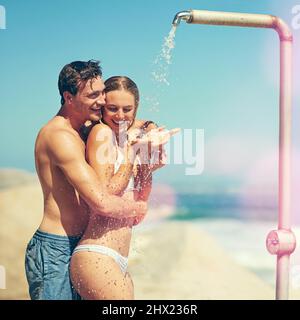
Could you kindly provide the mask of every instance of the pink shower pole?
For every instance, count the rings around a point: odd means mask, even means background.
[[[289,287],[289,258],[296,246],[296,239],[291,229],[291,130],[292,88],[292,47],[293,37],[287,25],[280,18],[271,15],[223,12],[208,11],[202,10],[191,10],[177,13],[173,21],[173,25],[177,26],[181,20],[194,24],[204,24],[230,26],[266,28],[271,28],[276,30],[279,36],[280,42],[280,116],[279,139],[279,201],[278,230],[274,230],[269,233],[267,237],[266,243],[268,251],[272,254],[277,255],[276,295],[276,299],[288,299]]]

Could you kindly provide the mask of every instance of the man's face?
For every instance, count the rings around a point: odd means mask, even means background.
[[[97,77],[98,78],[91,79],[81,84],[77,93],[72,99],[73,106],[75,112],[79,114],[83,121],[89,120],[92,121],[99,121],[101,118],[101,109],[105,104],[105,95],[104,90],[105,86],[101,78]]]

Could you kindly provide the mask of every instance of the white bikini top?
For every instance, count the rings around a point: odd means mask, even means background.
[[[121,151],[117,144],[117,142],[115,139],[115,144],[117,151],[117,158],[114,164],[114,174],[118,171],[124,159],[124,155]],[[140,189],[139,188],[134,186],[134,175],[132,174],[130,178],[127,186],[124,192],[128,192],[136,190]],[[139,164],[140,162],[140,160],[138,156],[137,155],[136,159]]]

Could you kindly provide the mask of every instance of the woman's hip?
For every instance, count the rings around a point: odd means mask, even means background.
[[[77,260],[88,259],[92,263],[96,264],[98,268],[102,267],[97,265],[103,263],[103,260],[107,260],[107,262],[113,262],[117,264],[123,274],[126,274],[128,265],[128,257],[122,255],[117,251],[107,246],[96,244],[80,244],[74,249],[72,257],[78,256]]]

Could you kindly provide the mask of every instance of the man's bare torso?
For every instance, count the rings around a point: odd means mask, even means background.
[[[49,152],[48,147],[52,132],[62,132],[62,134],[72,134],[78,142],[79,148],[84,155],[85,151],[85,145],[76,131],[68,126],[66,124],[64,119],[60,117],[53,117],[40,131],[36,140],[35,149],[35,160],[36,168],[42,188],[44,197],[44,212],[43,219],[39,228],[42,231],[54,234],[63,235],[80,235],[84,230],[88,221],[88,207],[78,195],[74,188],[67,180],[61,169],[56,166]],[[57,145],[57,148],[64,148],[64,145]]]

